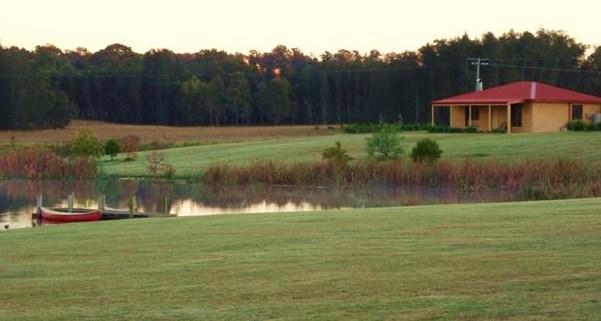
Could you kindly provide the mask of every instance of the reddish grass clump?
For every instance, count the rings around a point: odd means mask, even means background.
[[[95,177],[97,173],[97,169],[95,160],[86,158],[71,160],[67,160],[48,149],[42,148],[26,148],[12,150],[0,156],[0,175],[7,177],[38,178],[60,178],[64,177],[91,178]]]

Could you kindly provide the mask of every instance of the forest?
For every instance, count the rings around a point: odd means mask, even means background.
[[[601,96],[601,47],[595,48],[579,42],[564,32],[541,29],[534,33],[510,31],[499,36],[489,33],[473,39],[466,35],[451,39],[438,39],[414,51],[384,53],[374,50],[365,54],[350,50],[323,53],[317,56],[281,45],[269,52],[229,53],[215,49],[204,50],[194,53],[175,53],[167,49],[153,49],[141,55],[124,44],[112,44],[94,53],[82,48],[63,50],[52,45],[37,46],[33,51],[15,47],[0,47],[0,129],[62,128],[73,118],[137,124],[161,124],[181,126],[206,125],[328,124],[390,122],[425,123],[430,119],[430,100],[474,90],[476,71],[469,58],[480,57],[489,59],[481,74],[485,88],[518,80],[535,80]]]

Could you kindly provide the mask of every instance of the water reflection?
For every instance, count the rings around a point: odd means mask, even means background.
[[[211,215],[234,213],[256,213],[310,211],[325,209],[397,206],[442,203],[504,201],[514,200],[514,194],[495,191],[482,191],[475,193],[460,193],[449,187],[407,187],[380,185],[364,186],[359,188],[246,186],[206,186],[183,182],[168,183],[145,180],[121,179],[88,181],[84,180],[46,180],[42,181],[20,180],[9,180],[0,182],[0,228],[9,223],[11,229],[32,226],[31,214],[34,210],[37,195],[43,194],[44,206],[55,207],[66,207],[68,195],[74,193],[74,206],[84,208],[97,208],[99,196],[106,196],[106,206],[118,209],[127,209],[134,198],[139,212],[171,214],[182,216]]]

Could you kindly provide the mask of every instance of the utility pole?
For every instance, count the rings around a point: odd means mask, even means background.
[[[485,65],[489,65],[489,59],[487,58],[483,58],[477,57],[479,58],[468,58],[468,61],[472,62],[471,63],[471,65],[475,65],[477,66],[476,87],[476,91],[482,91],[483,89],[483,84],[480,75],[480,70],[481,66]]]

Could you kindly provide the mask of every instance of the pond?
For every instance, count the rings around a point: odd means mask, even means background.
[[[44,207],[66,207],[69,194],[74,193],[74,208],[97,208],[100,196],[105,196],[107,208],[127,209],[134,198],[139,212],[157,214],[171,214],[179,216],[195,216],[237,213],[245,214],[262,213],[315,211],[325,209],[358,208],[450,203],[470,203],[477,202],[510,201],[515,199],[515,194],[496,191],[484,191],[465,193],[457,192],[453,187],[415,187],[380,185],[372,185],[357,187],[309,187],[287,186],[207,186],[186,182],[159,182],[147,180],[122,179],[109,180],[10,180],[0,181],[0,230],[32,227],[32,213],[35,209],[37,195],[42,195]]]

